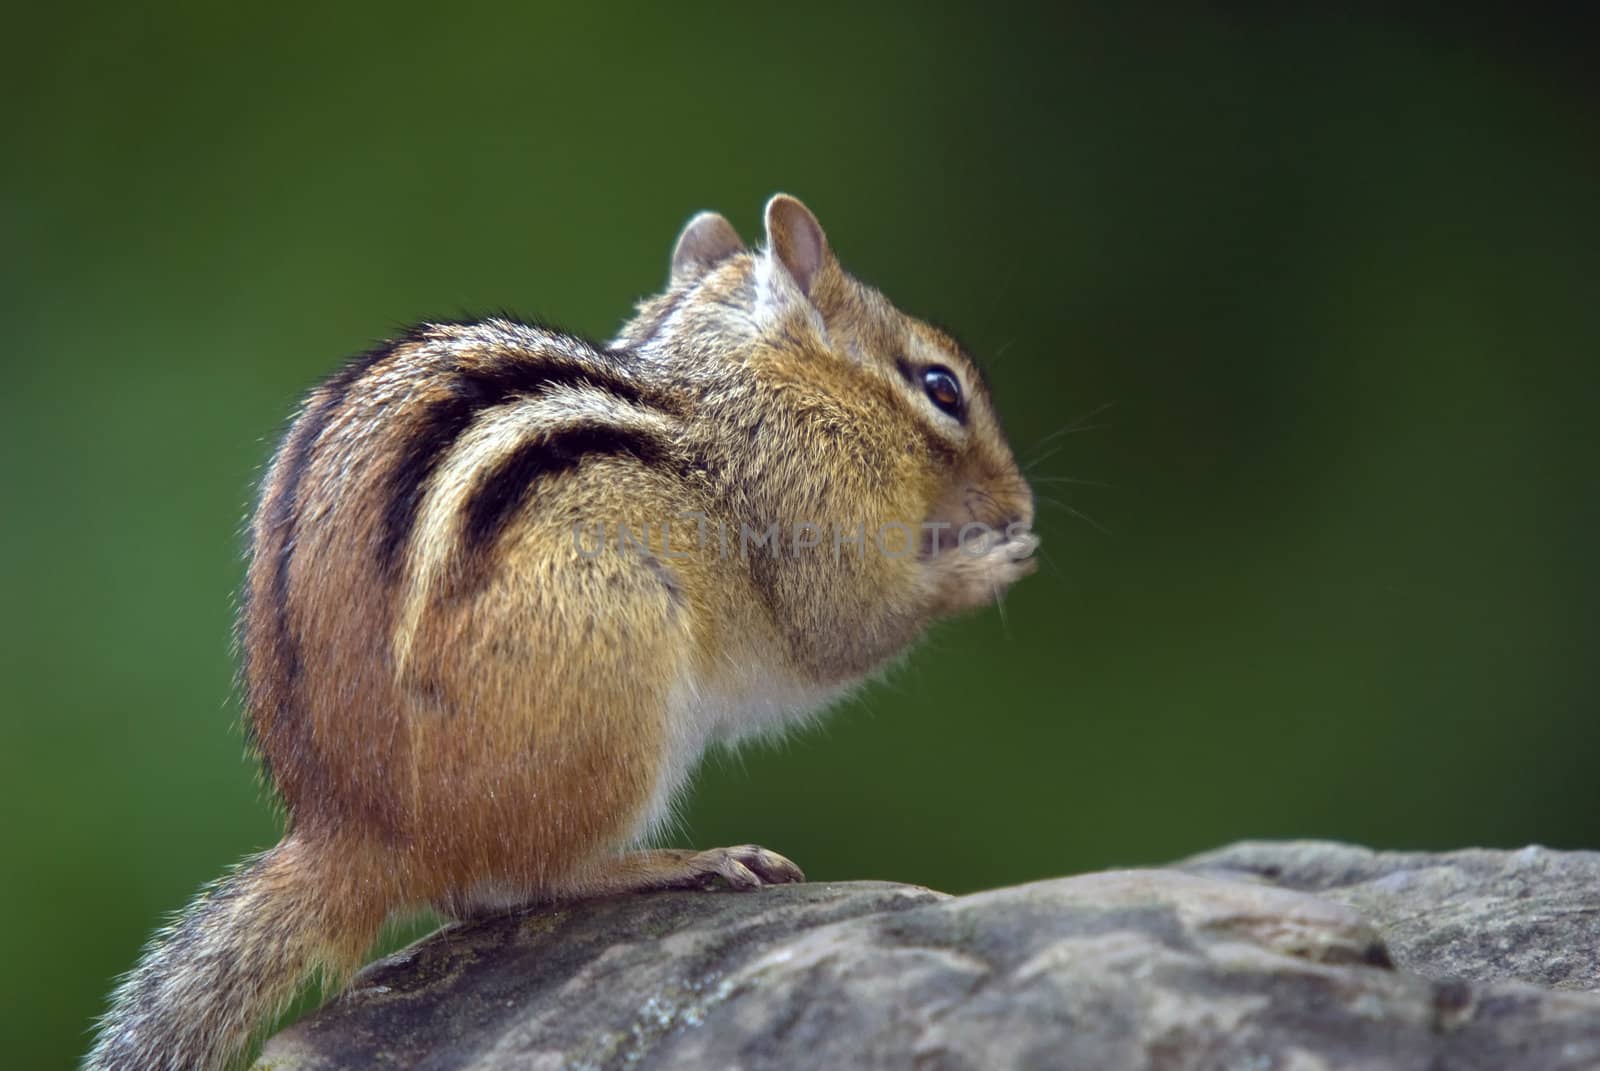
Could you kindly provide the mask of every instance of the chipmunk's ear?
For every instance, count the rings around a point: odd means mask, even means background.
[[[769,200],[765,209],[767,248],[771,257],[782,264],[804,295],[810,297],[818,275],[832,257],[826,238],[816,218],[802,202],[790,195],[778,193]]]
[[[743,250],[744,246],[741,238],[728,220],[718,213],[706,211],[697,214],[688,222],[678,237],[671,259],[670,280],[674,284],[695,278],[726,258]]]

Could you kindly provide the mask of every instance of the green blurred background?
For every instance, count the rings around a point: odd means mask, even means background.
[[[816,878],[893,878],[958,891],[1120,864],[1155,863],[1242,837],[1333,837],[1393,848],[1542,844],[1600,848],[1596,435],[1600,168],[1592,39],[1577,23],[1450,16],[915,8],[622,10],[449,7],[35,7],[10,15],[0,213],[2,480],[5,876],[0,891],[0,1030],[10,1067],[66,1066],[108,987],[161,915],[276,831],[243,752],[230,693],[229,615],[251,485],[296,397],[339,360],[409,320],[507,308],[604,338],[663,276],[670,242],[691,211],[717,207],[754,238],[764,197],[781,188],[808,200],[844,262],[909,308],[954,327],[987,365],[1019,454],[1066,427],[1035,473],[1107,484],[1040,483],[1049,565],[994,611],[942,627],[904,669],[786,748],[711,762],[686,818],[696,845],[760,840],[793,855]]]

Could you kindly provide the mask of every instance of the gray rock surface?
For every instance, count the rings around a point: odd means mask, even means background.
[[[662,893],[547,908],[448,928],[363,971],[344,996],[269,1041],[257,1068],[284,1071],[378,1067],[444,1069],[912,1068],[1213,1069],[1600,1069],[1600,994],[1594,994],[1600,908],[1597,856],[1584,853],[1466,852],[1440,856],[1375,853],[1336,844],[1241,844],[1164,870],[1105,872],[952,898],[920,888],[879,883],[822,883],[753,892]]]
[[[1600,852],[1557,851],[1535,846],[1515,851],[1466,850],[1447,853],[1379,852],[1338,843],[1302,842],[1245,842],[1193,858],[1180,865],[1186,870],[1222,878],[1253,879],[1350,905],[1379,928],[1398,966],[1431,977],[1451,977],[1474,981],[1517,980],[1555,989],[1600,992]]]

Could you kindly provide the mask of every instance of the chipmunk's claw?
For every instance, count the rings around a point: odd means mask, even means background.
[[[800,868],[786,857],[753,844],[713,849],[698,853],[692,860],[693,865],[709,878],[721,877],[733,890],[745,891],[771,885],[805,882],[805,877]]]

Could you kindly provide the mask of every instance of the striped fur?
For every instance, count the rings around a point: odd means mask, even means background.
[[[599,422],[569,425],[543,437],[522,440],[486,472],[468,500],[463,519],[463,540],[467,553],[482,553],[492,548],[497,537],[525,503],[534,483],[578,467],[586,458],[607,455],[628,455],[648,464],[658,464],[670,451],[670,446],[646,430],[613,423]]]
[[[739,887],[800,877],[792,863],[752,846],[703,852],[630,852],[663,819],[708,743],[779,730],[842,694],[908,647],[932,619],[986,602],[1030,569],[1032,503],[971,360],[947,334],[906,316],[839,267],[811,213],[781,195],[768,205],[768,247],[748,252],[721,216],[697,215],[679,239],[667,292],[646,301],[609,347],[506,318],[423,325],[355,360],[309,395],[274,457],[256,510],[240,635],[252,739],[289,814],[287,839],[199,897],[153,944],[116,993],[86,1068],[222,1068],[319,964],[337,978],[354,966],[386,917],[426,904],[454,913],[554,897],[699,884],[714,874]],[[731,554],[716,538],[688,540],[686,519],[723,533],[810,521],[846,526],[934,520],[989,525],[981,555],[955,555],[936,540],[917,555]],[[966,392],[957,422],[929,406],[916,369],[948,368]],[[649,535],[630,553],[582,554],[572,531],[584,523]]]
[[[619,372],[621,362],[616,356],[586,345],[569,347],[576,352],[543,352],[540,338],[518,324],[503,324],[515,338],[516,348],[502,348],[507,339],[488,337],[482,339],[493,355],[464,361],[451,374],[446,396],[430,404],[405,442],[390,482],[381,554],[385,567],[393,568],[409,537],[421,499],[436,468],[455,441],[481,413],[516,398],[536,395],[557,386],[586,387],[634,404],[646,404],[640,386]]]

